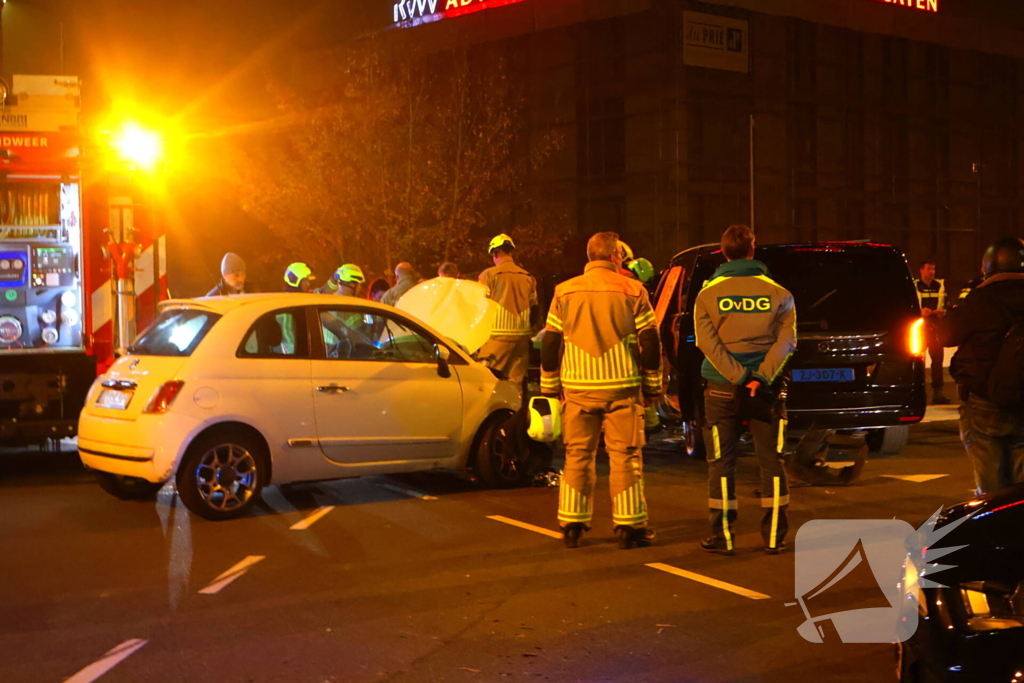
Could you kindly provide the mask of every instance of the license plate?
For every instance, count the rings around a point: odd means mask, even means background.
[[[828,369],[794,369],[793,376],[793,380],[797,382],[852,382],[855,378],[855,374],[853,368],[830,368]]]
[[[96,402],[97,406],[110,409],[125,410],[128,406],[133,396],[133,392],[129,392],[113,389],[104,389],[100,394]]]

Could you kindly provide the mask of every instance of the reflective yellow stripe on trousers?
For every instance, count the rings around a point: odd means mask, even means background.
[[[773,483],[774,490],[773,497],[773,504],[772,521],[769,548],[777,548],[777,537],[780,506],[780,477],[776,476]]]
[[[784,453],[786,438],[785,432],[787,423],[787,420],[783,418],[779,420],[777,451],[780,454]]]
[[[723,528],[723,532],[726,542],[727,550],[733,550],[733,545],[732,536],[729,528],[728,513],[729,509],[728,488],[728,481],[726,477],[721,478],[723,512],[722,510]]]
[[[717,460],[721,458],[721,450],[719,433],[717,424],[712,427],[713,445],[714,452],[713,457],[714,460]]]

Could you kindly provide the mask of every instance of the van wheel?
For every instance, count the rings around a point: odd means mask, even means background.
[[[907,443],[909,439],[909,426],[901,425],[872,430],[869,431],[865,438],[867,444],[871,450],[884,455],[894,455],[899,453]]]
[[[530,456],[528,449],[516,449],[516,443],[521,440],[511,438],[509,431],[514,425],[513,414],[501,413],[488,419],[477,436],[474,459],[475,471],[480,481],[488,488],[505,489],[524,486],[530,479],[529,465]]]
[[[220,521],[241,516],[258,500],[267,478],[267,454],[264,444],[245,432],[226,430],[203,435],[190,445],[178,469],[176,477],[177,490],[182,501],[190,511],[206,519]]]
[[[153,483],[140,478],[114,474],[106,472],[94,471],[95,479],[102,490],[121,500],[136,500],[141,501],[153,499],[157,493],[162,487],[164,483]]]

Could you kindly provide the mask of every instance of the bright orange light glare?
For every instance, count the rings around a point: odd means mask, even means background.
[[[924,318],[917,318],[911,325],[908,332],[908,348],[911,354],[915,356],[923,356],[925,352]]]
[[[163,142],[161,136],[157,133],[143,128],[133,123],[127,123],[117,134],[113,141],[114,147],[123,159],[144,170],[152,170],[161,159],[163,155]]]

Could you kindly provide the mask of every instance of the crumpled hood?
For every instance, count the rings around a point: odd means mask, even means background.
[[[443,277],[438,277],[418,284],[403,295],[396,307],[414,316],[464,347],[471,353],[477,351],[489,339],[497,313],[497,304],[487,297],[487,288],[480,283],[468,280]]]

